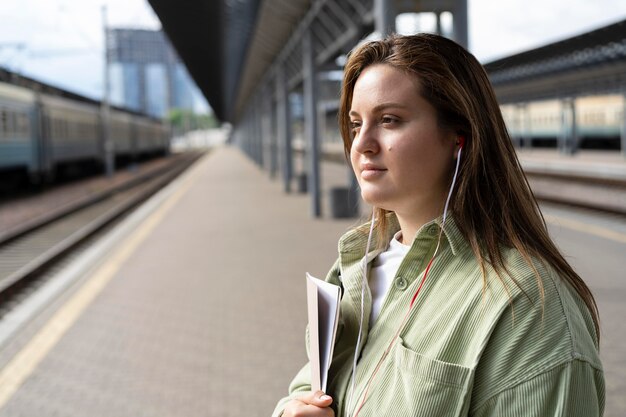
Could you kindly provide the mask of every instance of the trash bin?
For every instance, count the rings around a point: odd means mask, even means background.
[[[308,180],[307,175],[306,173],[302,173],[297,175],[296,174],[297,190],[300,193],[307,193],[308,191]]]
[[[337,187],[330,190],[330,200],[331,214],[333,218],[352,218],[358,216],[358,202],[350,188],[346,187]]]

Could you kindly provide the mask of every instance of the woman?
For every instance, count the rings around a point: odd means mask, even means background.
[[[522,172],[487,75],[476,59],[456,43],[435,35],[424,34],[365,43],[352,51],[346,64],[339,113],[340,130],[364,200],[376,208],[373,221],[345,234],[339,242],[339,258],[325,279],[344,288],[339,325],[327,393],[311,392],[309,370],[306,365],[291,383],[289,396],[278,403],[275,416],[599,416],[604,408],[604,378],[598,352],[599,340],[598,311],[591,292],[551,241],[536,202]]]

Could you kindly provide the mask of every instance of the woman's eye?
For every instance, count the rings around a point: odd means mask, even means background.
[[[389,116],[383,116],[381,120],[382,124],[393,124],[397,122],[398,121],[396,118]]]
[[[351,130],[353,130],[354,131],[361,127],[361,123],[357,121],[352,121],[350,122]]]

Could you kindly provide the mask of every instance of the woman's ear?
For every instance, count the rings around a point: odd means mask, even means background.
[[[456,160],[457,159],[460,152],[464,147],[465,143],[466,140],[464,135],[463,135],[458,134],[456,138],[456,144],[454,154],[454,160]]]

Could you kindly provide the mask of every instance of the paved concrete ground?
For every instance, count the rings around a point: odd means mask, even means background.
[[[337,237],[355,221],[310,220],[308,198],[302,195],[283,195],[279,183],[266,180],[263,173],[234,148],[220,148],[199,163],[197,175],[189,190],[156,226],[62,338],[50,350],[21,387],[0,410],[1,417],[16,416],[268,416],[279,398],[286,393],[288,382],[305,361],[304,331],[306,320],[305,271],[323,277],[335,258]],[[0,371],[11,360],[5,353],[4,362],[0,359]],[[18,352],[20,348],[9,346],[8,350]]]
[[[155,220],[143,243],[128,253],[125,262],[118,261],[118,270],[56,344],[52,345],[16,392],[3,404],[0,386],[0,417],[46,416],[268,416],[278,398],[285,394],[290,378],[305,361],[304,330],[306,319],[304,271],[323,277],[335,257],[337,238],[357,221],[314,220],[309,216],[310,204],[308,195],[283,195],[280,181],[268,181],[266,172],[260,170],[235,149],[219,148],[198,164],[188,190],[160,220]],[[621,335],[605,335],[614,363],[604,363],[610,373],[607,417],[625,415],[617,394],[624,385],[623,360],[626,354]],[[20,338],[0,352],[0,373],[39,329],[28,327]],[[326,188],[347,183],[346,169],[336,164],[324,164],[322,180]],[[605,330],[616,329],[624,312],[623,303],[613,302],[607,311],[599,298],[600,308],[611,316]],[[602,297],[624,292],[624,283],[614,279],[604,287]],[[41,315],[30,327],[45,327],[48,315]],[[581,240],[580,235],[567,235],[569,243]],[[594,265],[591,275],[604,274]],[[614,250],[619,252],[625,243],[618,243]]]

